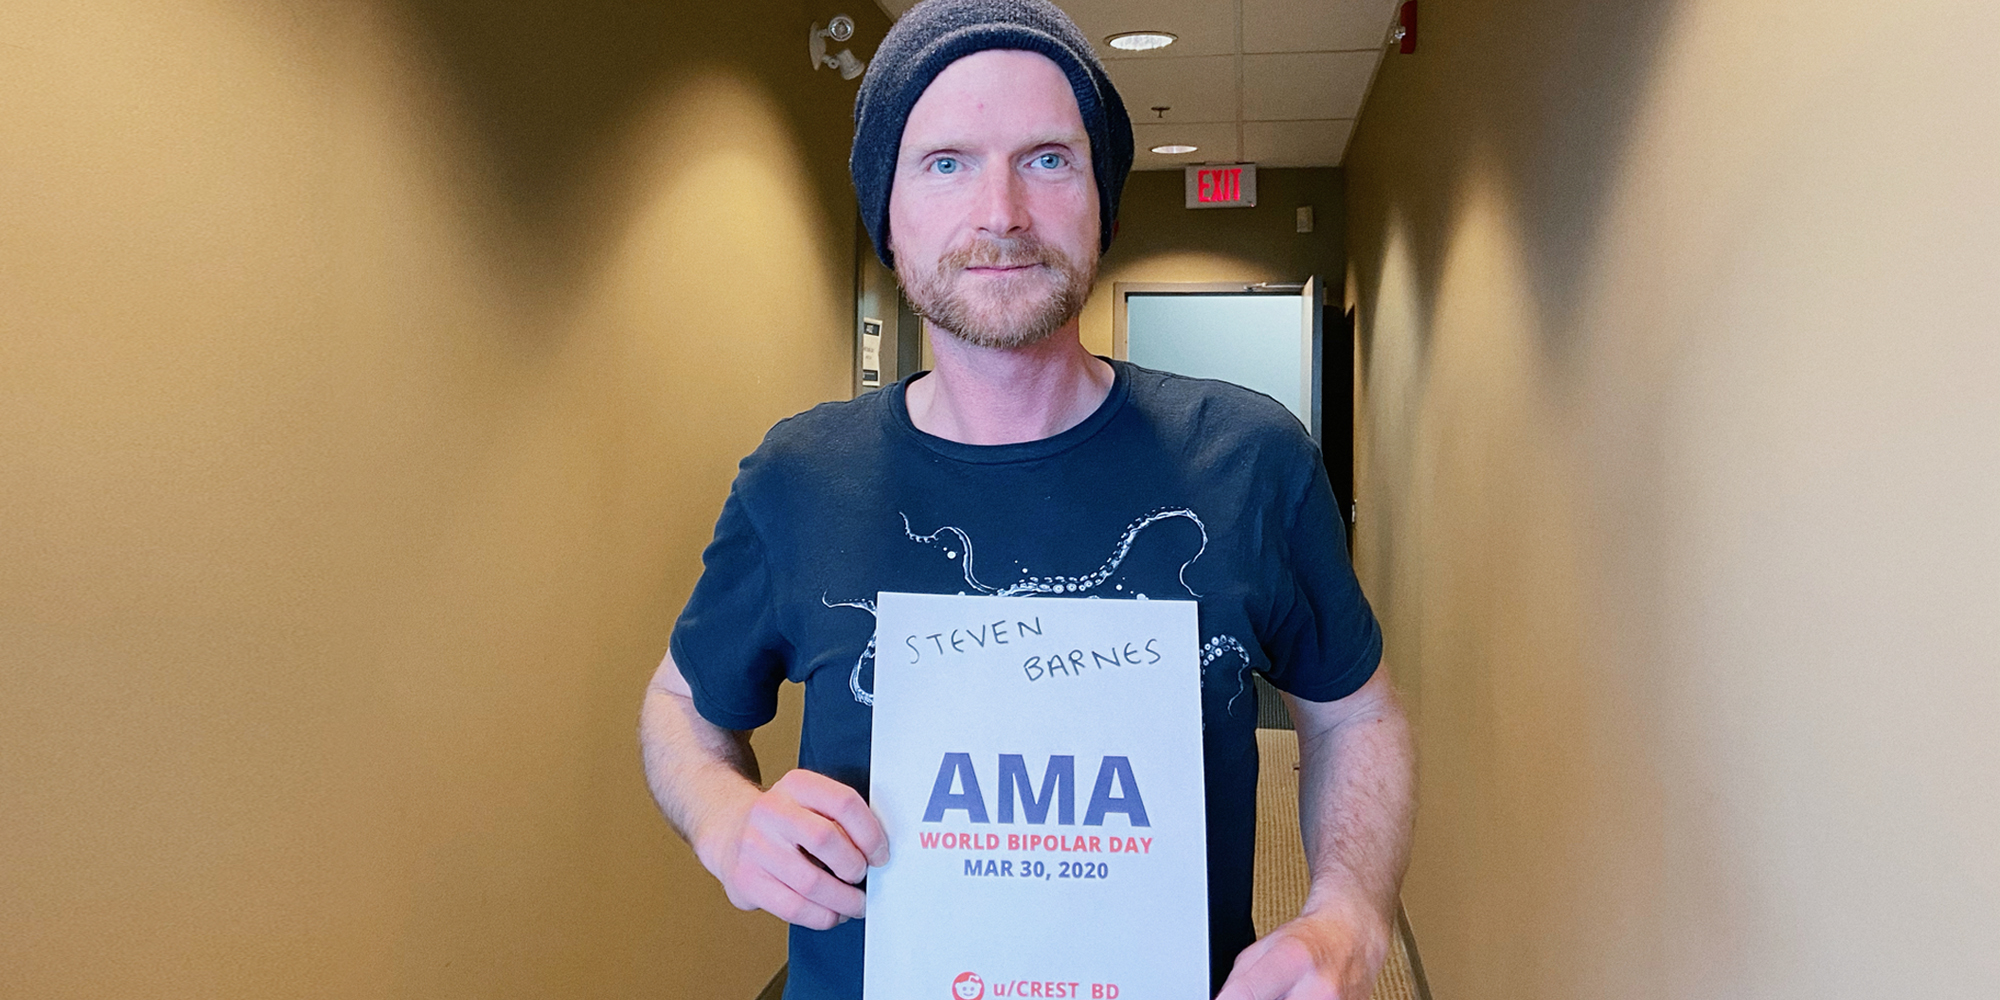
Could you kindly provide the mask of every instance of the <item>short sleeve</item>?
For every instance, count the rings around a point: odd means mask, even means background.
[[[1359,585],[1345,547],[1345,530],[1326,476],[1315,454],[1296,503],[1292,505],[1283,530],[1285,562],[1273,583],[1271,633],[1265,640],[1271,664],[1267,677],[1278,689],[1309,702],[1337,701],[1359,689],[1372,676],[1381,659],[1382,637],[1379,625]]]
[[[725,502],[713,539],[703,554],[704,570],[676,624],[670,642],[671,654],[691,688],[696,709],[709,721],[728,730],[750,730],[767,723],[776,715],[777,693],[784,679],[792,648],[779,629],[770,562],[740,492],[741,480]]]

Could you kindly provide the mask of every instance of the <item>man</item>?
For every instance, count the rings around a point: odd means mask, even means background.
[[[740,468],[694,591],[646,697],[640,731],[649,780],[662,809],[739,908],[762,908],[792,923],[788,998],[860,996],[864,875],[892,849],[867,804],[875,594],[882,591],[1198,599],[1200,606],[1213,972],[1226,999],[1365,997],[1386,954],[1409,837],[1411,768],[1407,726],[1378,665],[1381,634],[1347,564],[1333,499],[1312,441],[1279,404],[1243,389],[1106,362],[1081,349],[1078,317],[1110,233],[1133,150],[1129,119],[1088,43],[1062,13],[1041,0],[928,0],[905,15],[880,46],[858,98],[852,175],[874,245],[928,321],[936,369],[849,402],[823,405],[779,424]],[[1301,737],[1301,812],[1314,883],[1303,915],[1253,945],[1249,914],[1256,766],[1254,668],[1285,692]],[[747,738],[774,715],[776,690],[787,678],[807,688],[799,768],[762,790]]]

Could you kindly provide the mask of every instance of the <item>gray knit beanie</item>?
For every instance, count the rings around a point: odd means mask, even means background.
[[[924,0],[904,14],[885,36],[869,65],[855,103],[856,128],[850,160],[850,169],[863,219],[880,260],[893,268],[889,239],[889,198],[901,138],[907,117],[919,97],[946,66],[972,53],[993,49],[1027,50],[1047,56],[1063,70],[1074,92],[1091,145],[1091,158],[1099,199],[1101,234],[1100,252],[1110,246],[1121,190],[1134,159],[1134,139],[1127,111],[1089,43],[1069,17],[1047,0]]]

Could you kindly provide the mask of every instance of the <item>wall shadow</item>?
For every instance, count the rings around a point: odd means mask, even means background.
[[[1386,57],[1348,153],[1354,231],[1384,232],[1392,209],[1404,224],[1416,272],[1421,315],[1432,316],[1444,257],[1465,193],[1458,184],[1476,158],[1497,171],[1518,208],[1547,352],[1554,358],[1568,357],[1580,335],[1574,316],[1597,229],[1622,164],[1662,45],[1677,5],[1676,0],[1636,0],[1614,4],[1583,4],[1562,0],[1466,0],[1424,7],[1419,52]],[[1363,290],[1378,286],[1381,262],[1357,254],[1354,265]],[[1372,295],[1363,297],[1363,328],[1372,328]],[[1385,197],[1390,189],[1423,192],[1425,198]],[[1419,351],[1428,354],[1428,325],[1419,329]]]
[[[1490,996],[1604,996],[1669,963],[1660,912],[1733,880],[1743,866],[1700,815],[1671,815],[1674,748],[1649,700],[1673,648],[1657,610],[1667,603],[1671,511],[1660,505],[1658,472],[1632,456],[1663,438],[1663,413],[1636,408],[1619,428],[1581,430],[1584,363],[1623,331],[1590,328],[1585,316],[1597,263],[1677,16],[1681,0],[1455,0],[1424,4],[1419,53],[1386,56],[1346,157],[1351,267],[1365,402],[1358,553],[1420,721],[1426,729],[1420,845],[1412,905],[1436,981],[1480,982]],[[1710,919],[1699,941],[1721,962],[1733,961],[1735,920]],[[1698,852],[1715,882],[1698,887],[1666,883],[1666,872],[1687,872],[1686,852]],[[1700,900],[1700,913],[1735,914],[1727,900]],[[1464,531],[1493,509],[1491,533]]]
[[[445,113],[461,116],[452,126],[471,142],[468,176],[487,187],[472,200],[482,206],[483,248],[493,266],[518,288],[558,304],[569,296],[618,234],[638,195],[629,158],[644,112],[696,74],[719,66],[753,81],[773,96],[806,159],[828,230],[850,224],[855,209],[844,169],[856,82],[810,68],[804,49],[809,24],[845,12],[857,19],[855,54],[868,59],[889,24],[873,3],[798,2],[778,5],[792,16],[773,18],[771,3],[670,4],[599,0],[377,0],[388,17],[417,41],[449,102]]]

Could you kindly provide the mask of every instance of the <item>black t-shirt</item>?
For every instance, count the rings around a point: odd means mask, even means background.
[[[1199,600],[1213,978],[1219,985],[1238,952],[1254,939],[1250,915],[1257,765],[1253,670],[1302,700],[1332,701],[1354,692],[1371,676],[1380,658],[1381,634],[1344,553],[1344,533],[1316,446],[1295,418],[1274,400],[1240,387],[1114,363],[1115,383],[1103,404],[1079,425],[1042,441],[996,446],[965,445],[923,433],[910,422],[904,396],[909,380],[847,402],[825,404],[779,423],[742,464],[704,558],[705,570],[674,630],[670,647],[704,718],[727,729],[750,730],[772,719],[781,682],[806,685],[799,764],[867,793],[872,713],[874,601],[879,591]],[[826,932],[792,927],[787,998],[860,998],[863,922],[852,921]]]

